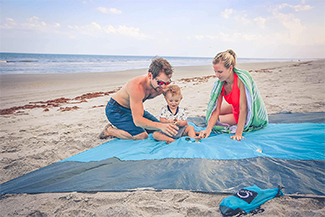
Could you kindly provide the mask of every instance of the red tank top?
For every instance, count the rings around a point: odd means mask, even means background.
[[[240,90],[238,86],[238,77],[236,73],[234,73],[234,79],[233,86],[231,92],[227,95],[225,95],[225,91],[224,86],[225,84],[223,85],[222,90],[222,95],[228,103],[232,105],[232,111],[235,118],[237,124],[238,124],[239,112],[240,93]]]

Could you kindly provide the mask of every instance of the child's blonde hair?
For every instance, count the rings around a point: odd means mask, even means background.
[[[173,96],[178,95],[182,96],[181,94],[181,90],[179,86],[177,85],[169,85],[167,89],[163,94],[165,96],[168,94],[166,93],[171,93],[172,95]]]
[[[233,50],[229,49],[227,51],[221,52],[216,55],[212,62],[214,65],[220,63],[218,62],[222,61],[224,62],[224,66],[227,70],[232,65],[234,68],[236,64],[236,54]]]

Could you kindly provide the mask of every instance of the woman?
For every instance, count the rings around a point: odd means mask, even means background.
[[[217,54],[213,61],[213,68],[218,79],[215,83],[211,93],[210,101],[208,105],[206,117],[208,125],[204,131],[201,131],[199,137],[204,138],[208,137],[218,121],[231,125],[237,125],[237,129],[235,130],[235,134],[229,138],[239,141],[244,138],[242,134],[245,132],[264,128],[268,122],[267,112],[264,103],[254,82],[251,76],[247,71],[241,70],[235,68],[236,62],[236,53],[232,50],[226,50],[228,51],[221,52]],[[222,104],[223,97],[228,103]]]

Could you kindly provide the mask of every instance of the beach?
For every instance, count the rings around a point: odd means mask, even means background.
[[[0,171],[0,184],[102,144],[109,140],[101,140],[97,137],[108,122],[105,113],[105,106],[112,95],[127,82],[130,78],[148,73],[146,69],[133,70],[114,72],[59,74],[32,74],[0,75],[0,142],[1,146]],[[131,192],[63,193],[29,194],[16,194],[4,195],[0,200],[1,216],[222,216],[219,210],[219,203],[229,195],[200,193],[182,190],[146,191],[139,189]],[[236,67],[249,71],[256,83],[263,99],[269,114],[281,112],[325,112],[325,102],[325,60],[309,61],[253,63],[241,63]],[[183,96],[181,105],[185,110],[188,117],[205,116],[211,90],[216,79],[212,66],[179,66],[174,68],[173,82],[181,87]],[[304,198],[294,198],[286,196],[275,198],[265,203],[262,207],[265,211],[257,216],[325,216],[325,204],[324,199],[315,199],[311,194]],[[161,107],[166,104],[163,96],[159,96],[144,103],[145,109],[158,118]]]

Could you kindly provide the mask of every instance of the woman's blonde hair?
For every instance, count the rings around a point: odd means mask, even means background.
[[[212,62],[213,64],[217,64],[221,61],[225,62],[224,63],[224,67],[227,69],[232,65],[234,68],[236,64],[236,54],[233,50],[229,49],[227,51],[221,52],[216,55]]]

